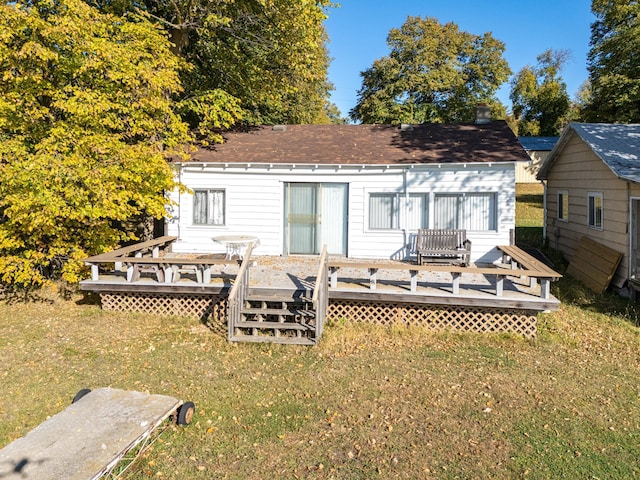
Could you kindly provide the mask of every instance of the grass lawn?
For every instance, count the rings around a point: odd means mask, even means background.
[[[559,311],[539,316],[539,336],[535,342],[508,335],[436,334],[416,328],[340,324],[328,326],[319,347],[232,344],[194,320],[106,312],[78,297],[67,301],[52,293],[42,293],[38,301],[0,304],[0,447],[67,406],[78,389],[108,386],[167,394],[196,402],[197,412],[189,427],[171,427],[134,465],[126,478],[227,479],[331,478],[367,479],[606,478],[640,478],[640,340],[636,307],[611,295],[593,296],[566,278],[554,285],[553,293],[564,301]],[[539,229],[534,220],[520,218],[524,203],[518,200],[518,225]],[[525,211],[540,212],[532,200]]]

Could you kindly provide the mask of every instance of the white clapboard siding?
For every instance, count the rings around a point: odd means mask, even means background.
[[[406,247],[412,234],[401,224],[397,230],[376,231],[368,229],[368,201],[370,193],[393,192],[405,196],[411,193],[452,193],[491,192],[497,194],[497,232],[468,232],[467,236],[472,242],[472,261],[495,261],[499,256],[494,246],[509,243],[509,235],[515,224],[515,168],[513,163],[491,164],[482,164],[400,167],[312,166],[297,165],[293,168],[256,165],[248,167],[231,167],[218,164],[199,166],[184,165],[178,178],[188,189],[226,189],[226,224],[222,226],[207,226],[193,225],[193,199],[190,193],[173,193],[172,198],[177,204],[174,217],[168,220],[168,234],[179,237],[172,248],[176,252],[223,253],[224,247],[212,241],[212,237],[222,235],[257,235],[261,243],[255,250],[256,255],[282,255],[284,250],[284,186],[286,182],[348,183],[348,214],[347,255],[354,258],[401,258],[408,253]]]

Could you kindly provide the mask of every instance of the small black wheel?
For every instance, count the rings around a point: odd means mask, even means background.
[[[86,389],[82,389],[77,392],[72,401],[72,404],[77,402],[78,401],[83,397],[92,391],[91,390],[91,389],[84,388]]]
[[[185,402],[178,408],[177,423],[179,425],[187,425],[191,422],[193,415],[195,411],[195,406],[193,402]]]

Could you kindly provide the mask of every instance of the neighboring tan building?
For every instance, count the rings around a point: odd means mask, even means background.
[[[518,139],[530,158],[529,162],[523,163],[518,163],[516,167],[516,183],[538,183],[537,175],[542,165],[551,152],[559,137],[536,137],[532,136],[524,137],[517,138]]]
[[[472,261],[493,262],[500,257],[495,246],[509,244],[510,232],[515,228],[515,165],[529,159],[505,121],[485,121],[474,124],[370,125],[296,125],[248,128],[245,132],[226,133],[224,144],[197,151],[189,161],[175,161],[176,177],[191,191],[171,194],[176,204],[174,216],[167,220],[167,234],[179,237],[172,247],[175,252],[214,252],[224,250],[211,237],[253,235],[259,238],[258,255],[319,254],[326,243],[330,254],[358,258],[408,259],[414,256],[415,236],[419,228],[448,228],[465,229],[472,244]]]
[[[639,277],[640,270],[640,124],[591,124],[571,123],[567,127],[541,168],[537,178],[545,182],[545,236],[552,247],[562,252],[567,259],[571,259],[581,238],[585,236],[624,255],[611,282],[617,288],[623,287],[628,279]]]

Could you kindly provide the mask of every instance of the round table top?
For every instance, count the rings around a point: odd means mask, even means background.
[[[234,244],[232,243],[241,244],[246,244],[259,241],[258,237],[254,235],[224,235],[220,236],[212,237],[212,240],[219,243],[228,244]]]

